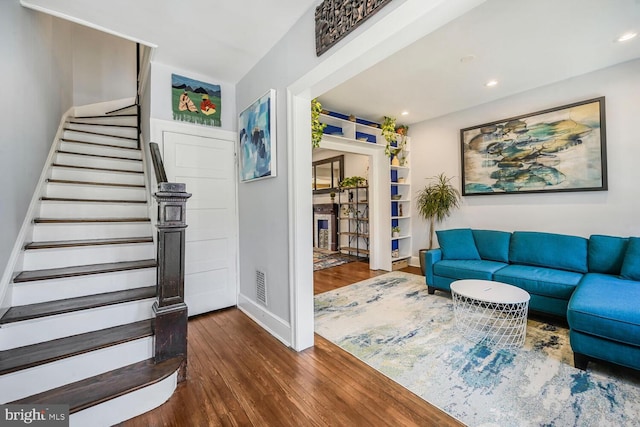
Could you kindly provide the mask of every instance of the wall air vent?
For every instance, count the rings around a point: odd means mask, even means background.
[[[266,273],[260,270],[256,270],[256,298],[258,302],[266,306],[267,305],[266,294]]]

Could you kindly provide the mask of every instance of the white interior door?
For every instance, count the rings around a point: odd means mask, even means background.
[[[234,153],[235,141],[168,131],[164,131],[162,135],[165,166],[168,180],[172,182],[186,183],[186,190],[193,195],[187,202],[187,220],[185,262],[185,299],[190,316],[236,305],[237,301],[237,238],[235,160]]]

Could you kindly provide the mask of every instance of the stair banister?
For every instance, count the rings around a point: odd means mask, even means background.
[[[152,157],[159,190],[154,194],[158,206],[157,233],[157,296],[153,308],[155,316],[155,359],[156,363],[178,356],[185,357],[178,374],[178,381],[186,380],[187,346],[187,326],[188,310],[184,300],[185,250],[186,212],[186,201],[192,195],[186,192],[186,183],[168,183],[157,143],[150,143]]]

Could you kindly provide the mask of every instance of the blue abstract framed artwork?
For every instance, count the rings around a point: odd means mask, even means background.
[[[238,122],[239,134],[239,161],[240,181],[245,182],[272,177],[276,177],[276,142],[275,119],[275,90],[271,89],[240,113]]]
[[[601,97],[468,128],[461,130],[462,180],[462,196],[481,195],[583,191],[600,191],[607,190],[605,107],[604,97]]]

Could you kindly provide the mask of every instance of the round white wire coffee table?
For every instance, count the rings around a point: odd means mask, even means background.
[[[527,292],[515,286],[493,281],[469,279],[455,281],[450,286],[454,304],[454,311],[457,327],[466,338],[475,342],[481,342],[496,348],[516,348],[523,345],[526,335],[526,328],[528,307],[530,296]]]

